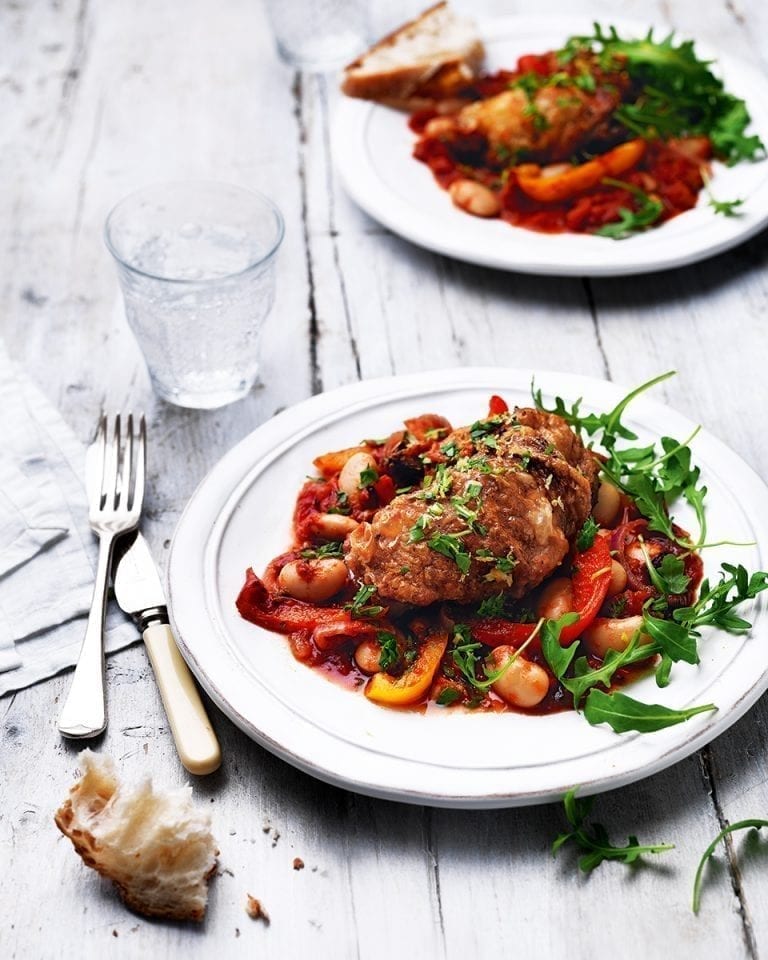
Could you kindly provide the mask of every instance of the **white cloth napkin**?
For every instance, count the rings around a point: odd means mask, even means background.
[[[86,496],[82,478],[85,450],[51,404],[10,359],[0,342],[0,696],[50,677],[77,662],[92,594],[97,546],[88,524]],[[139,639],[136,629],[112,603],[107,622],[106,647],[110,653]]]

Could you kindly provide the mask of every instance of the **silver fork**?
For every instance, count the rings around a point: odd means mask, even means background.
[[[120,413],[115,417],[110,440],[107,415],[101,415],[96,437],[86,454],[86,486],[89,504],[89,523],[99,539],[99,553],[93,597],[86,630],[70,691],[59,718],[58,729],[63,736],[74,738],[94,737],[106,728],[104,643],[104,622],[113,544],[117,537],[136,528],[139,522],[144,494],[146,433],[144,416],[139,417],[138,436],[134,436],[134,416],[129,412],[123,432]]]

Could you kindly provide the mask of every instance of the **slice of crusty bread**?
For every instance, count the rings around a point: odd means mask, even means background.
[[[402,109],[413,110],[434,107],[440,102],[452,97],[477,76],[484,60],[485,50],[472,20],[455,16],[444,0],[426,10],[417,18],[385,37],[345,69],[342,90],[349,96],[372,100]]]
[[[78,756],[83,775],[70,789],[69,797],[55,814],[55,823],[70,839],[85,863],[113,881],[126,904],[143,915],[172,919],[201,921],[205,914],[209,880],[216,868],[218,851],[210,830],[210,816],[197,811],[191,801],[191,788],[187,786],[166,792],[155,792],[148,778],[137,786],[127,787],[119,783],[111,760],[86,749]]]

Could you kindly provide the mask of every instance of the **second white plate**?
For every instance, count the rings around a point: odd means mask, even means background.
[[[344,98],[339,107],[333,134],[334,161],[346,190],[361,208],[392,231],[431,251],[490,267],[536,274],[606,276],[644,273],[689,264],[724,251],[753,236],[768,224],[768,161],[744,162],[730,168],[715,163],[711,191],[720,200],[744,198],[743,212],[732,218],[714,214],[703,192],[697,207],[654,229],[622,241],[581,234],[544,234],[511,226],[502,221],[478,219],[455,209],[447,192],[438,187],[428,167],[412,158],[414,138],[404,113],[359,100]],[[559,48],[570,35],[591,33],[592,23],[582,20],[505,17],[480,22],[489,69],[512,68],[520,55]],[[768,144],[768,81],[759,71],[696,43],[699,56],[718,60],[715,68],[725,80],[728,91],[745,99],[753,119],[752,129]],[[648,30],[636,24],[615,24],[627,36],[643,36]]]

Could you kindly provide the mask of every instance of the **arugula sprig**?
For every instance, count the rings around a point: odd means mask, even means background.
[[[560,56],[562,63],[572,59],[579,53],[592,51],[598,55],[600,66],[606,70],[626,70],[637,92],[634,101],[622,103],[613,115],[631,132],[647,139],[688,135],[705,135],[710,138],[716,154],[730,164],[746,159],[753,159],[766,150],[759,136],[746,134],[751,119],[744,101],[727,92],[721,79],[712,72],[712,62],[698,58],[693,41],[676,41],[673,33],[660,40],[655,40],[652,29],[643,39],[622,39],[614,27],[604,29],[596,22],[593,35],[570,38]]]
[[[603,178],[602,183],[606,185],[620,188],[631,194],[635,200],[634,209],[621,206],[618,211],[619,221],[608,223],[594,231],[595,235],[606,237],[616,240],[625,239],[643,231],[657,222],[663,213],[664,207],[661,201],[653,198],[640,188],[628,183],[610,178]]]
[[[662,655],[656,670],[657,686],[666,686],[672,665],[677,662],[698,663],[698,643],[701,627],[711,625],[735,634],[745,633],[752,625],[734,612],[739,605],[755,598],[768,587],[768,572],[759,572],[749,575],[745,567],[723,563],[719,581],[712,586],[709,580],[703,581],[698,600],[691,606],[675,609],[670,620],[655,616],[650,601],[643,612],[642,627],[635,630],[623,651],[608,650],[600,667],[592,667],[585,656],[576,658],[579,646],[578,639],[567,647],[560,647],[559,633],[568,620],[547,621],[542,628],[542,652],[556,678],[572,695],[577,710],[585,696],[584,715],[590,724],[607,723],[617,732],[658,730],[682,722],[699,713],[716,709],[712,704],[680,710],[640,702],[621,693],[608,692],[616,672],[620,669]],[[677,565],[666,586],[682,586]]]
[[[545,621],[542,617],[533,628],[529,636],[497,670],[490,671],[483,666],[484,677],[478,677],[478,668],[484,658],[478,655],[484,645],[472,640],[470,628],[464,624],[455,624],[451,654],[453,662],[463,677],[473,688],[484,693],[509,670],[515,661],[539,633],[543,626],[548,626],[555,621]]]
[[[705,866],[713,855],[719,843],[735,831],[746,829],[752,829],[757,831],[768,826],[768,819],[753,818],[736,822],[725,827],[714,839],[704,852],[700,860],[695,876],[693,888],[692,910],[694,914],[698,914],[701,902],[701,897]]]
[[[641,844],[636,836],[629,836],[626,846],[620,847],[612,844],[605,828],[602,824],[587,821],[593,806],[594,798],[578,798],[575,788],[568,791],[563,799],[565,815],[572,829],[557,836],[552,847],[552,853],[554,857],[567,842],[585,852],[578,859],[579,868],[587,874],[605,861],[617,861],[628,865],[634,863],[644,854],[658,854],[674,849],[674,844]]]
[[[650,380],[631,391],[607,414],[580,414],[581,397],[569,409],[561,397],[556,397],[553,410],[545,406],[541,391],[532,386],[532,394],[536,407],[543,411],[558,414],[575,429],[597,439],[607,455],[601,464],[601,470],[609,481],[633,498],[639,510],[649,520],[649,529],[659,532],[688,549],[700,549],[706,539],[706,519],[704,505],[707,489],[700,481],[700,469],[693,464],[690,444],[698,432],[699,427],[682,443],[670,437],[661,437],[661,451],[653,444],[643,447],[620,448],[620,440],[636,441],[638,436],[622,423],[622,418],[629,404],[639,395],[675,375],[675,371],[669,371]],[[670,517],[669,505],[681,497],[694,509],[700,535],[695,543],[680,538]]]

